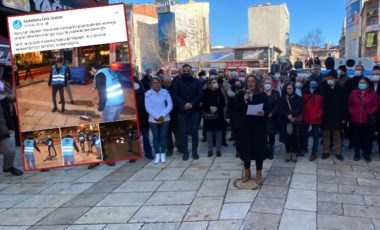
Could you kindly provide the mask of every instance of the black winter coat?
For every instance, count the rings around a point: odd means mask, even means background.
[[[244,94],[239,94],[236,102],[239,106],[243,108],[242,112],[241,121],[241,125],[239,130],[239,134],[240,156],[241,160],[246,162],[253,160],[266,160],[266,155],[265,151],[266,147],[266,129],[265,120],[270,112],[267,96],[265,93],[260,93],[252,95],[252,100],[248,100],[247,103],[244,100]],[[264,117],[253,115],[247,115],[247,110],[249,105],[256,105],[259,104],[263,104]]]
[[[287,95],[283,95],[280,100],[279,103],[279,113],[280,119],[279,117],[280,123],[280,142],[284,143],[286,142],[287,130],[287,124],[291,122],[290,121],[287,116],[291,113],[293,117],[297,117],[298,115],[302,113],[302,98],[296,94],[294,94],[290,97],[289,98],[289,102],[291,106],[292,110],[291,112],[287,101]]]
[[[238,91],[234,97],[229,97],[227,115],[230,120],[231,129],[236,130],[237,130],[240,128],[240,124],[242,113],[243,107],[244,109],[244,104],[240,103],[237,103],[237,100],[243,98],[244,98],[244,93],[241,89],[240,91]]]
[[[203,92],[200,81],[194,78],[186,79],[188,78],[181,77],[180,78],[174,81],[173,82],[173,89],[171,93],[174,106],[175,110],[179,113],[193,113],[200,112],[200,103],[202,99],[202,96]],[[188,110],[184,110],[184,106],[187,102],[192,104],[192,109]]]
[[[272,113],[272,116],[267,118],[266,121],[266,130],[267,134],[274,134],[277,132],[278,128],[278,108],[280,97],[279,93],[275,90],[272,90],[270,96],[267,96],[268,100],[268,103],[270,107],[270,113]]]
[[[146,110],[145,105],[145,92],[147,91],[141,88],[138,90],[136,90],[136,100],[137,112],[139,124],[140,129],[145,129],[150,127],[148,119],[149,119],[149,115]]]
[[[222,130],[223,125],[224,121],[224,115],[223,110],[226,105],[225,100],[220,88],[216,89],[218,90],[213,91],[209,89],[204,90],[204,92],[202,100],[202,104],[203,112],[209,113],[210,111],[210,106],[218,107],[217,108],[217,110],[218,118],[214,120],[204,120],[204,130],[207,131],[211,131]]]
[[[334,129],[340,129],[342,126],[342,120],[347,121],[347,94],[345,89],[341,85],[337,84],[332,88],[328,85],[324,87],[323,91],[323,95],[325,99],[323,103],[324,113],[322,123],[323,128]]]

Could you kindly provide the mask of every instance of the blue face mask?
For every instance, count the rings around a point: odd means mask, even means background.
[[[367,84],[365,83],[360,82],[358,85],[358,88],[363,91],[366,90],[367,86]]]
[[[318,83],[315,81],[311,81],[310,84],[310,88],[312,89],[316,89],[318,87]]]

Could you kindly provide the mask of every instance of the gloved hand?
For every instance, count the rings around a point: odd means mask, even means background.
[[[213,113],[217,112],[218,108],[214,106],[210,106],[210,110],[212,114]]]

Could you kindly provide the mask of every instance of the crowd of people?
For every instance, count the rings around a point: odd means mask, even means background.
[[[276,134],[279,134],[279,141],[285,145],[285,162],[297,162],[297,157],[308,155],[310,161],[314,161],[320,157],[323,161],[333,155],[339,162],[344,160],[343,138],[347,137],[349,141],[348,149],[354,149],[354,160],[358,161],[363,157],[366,162],[371,162],[372,143],[375,138],[380,144],[380,136],[374,135],[379,125],[379,94],[380,66],[374,66],[372,76],[364,77],[364,67],[360,65],[355,66],[355,76],[351,78],[346,74],[347,70],[345,65],[339,66],[337,71],[333,69],[323,75],[319,64],[314,64],[310,76],[298,76],[296,71],[281,71],[280,76],[270,73],[265,76],[260,71],[248,74],[244,70],[227,74],[221,70],[210,69],[208,77],[203,70],[197,75],[193,75],[191,66],[185,63],[177,76],[172,79],[162,71],[154,76],[149,68],[141,80],[135,76],[135,85],[140,129],[143,137],[143,149],[146,157],[157,163],[166,163],[166,155],[172,155],[175,146],[185,162],[190,156],[187,137],[191,136],[191,155],[194,160],[199,159],[198,150],[198,130],[203,119],[202,141],[207,142],[209,157],[222,155],[222,146],[227,146],[227,127],[230,126],[231,134],[229,139],[235,147],[235,156],[243,161],[244,165],[242,181],[247,183],[251,174],[250,170],[251,160],[256,160],[256,181],[259,185],[262,181],[261,172],[264,159],[273,159]],[[149,133],[151,128],[153,136],[153,149],[150,144]],[[309,147],[309,135],[312,140]]]
[[[346,136],[349,141],[348,149],[354,149],[354,160],[358,161],[363,157],[365,161],[370,162],[375,138],[380,144],[380,135],[374,135],[380,126],[379,121],[380,67],[374,65],[371,76],[364,77],[364,67],[360,65],[355,66],[355,75],[351,78],[346,75],[347,69],[344,65],[323,75],[319,64],[313,66],[313,72],[308,76],[298,76],[294,70],[280,72],[279,78],[273,72],[266,75],[259,71],[249,74],[243,70],[226,74],[224,70],[210,70],[207,77],[206,72],[202,71],[195,75],[190,65],[185,64],[173,79],[162,70],[153,76],[151,68],[147,70],[141,81],[137,75],[134,79],[140,130],[142,135],[144,155],[156,163],[165,163],[168,156],[172,155],[176,147],[185,162],[191,157],[195,160],[199,159],[198,150],[199,140],[198,131],[203,119],[202,141],[208,144],[208,157],[220,157],[223,153],[222,146],[228,146],[227,140],[233,141],[235,148],[235,156],[243,161],[244,165],[242,182],[249,181],[251,160],[256,160],[256,182],[261,183],[261,173],[263,160],[274,158],[274,147],[277,133],[279,136],[278,141],[285,145],[285,162],[297,162],[297,157],[310,153],[309,160],[314,161],[319,157],[323,160],[333,155],[340,161],[344,160],[344,148],[342,140]],[[14,151],[10,151],[4,170],[15,175],[22,175],[21,171],[13,167]],[[3,142],[9,138],[7,129],[11,127],[7,113],[2,112]],[[11,107],[11,91],[8,96],[4,95]],[[153,149],[149,136],[150,130],[153,135]],[[190,149],[188,145],[189,136],[192,138]],[[312,140],[309,148],[309,135]],[[230,125],[230,136],[227,130]]]

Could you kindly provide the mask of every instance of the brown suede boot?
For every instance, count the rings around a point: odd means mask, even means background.
[[[313,151],[309,159],[309,161],[315,161],[316,159],[316,152]]]
[[[243,171],[242,182],[245,183],[249,181],[251,176],[251,172],[250,169],[244,169]]]
[[[261,170],[257,170],[256,173],[256,182],[258,185],[262,185],[262,171]]]

